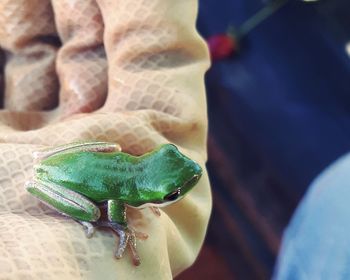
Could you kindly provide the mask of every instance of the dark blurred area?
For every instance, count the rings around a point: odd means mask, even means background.
[[[272,274],[283,231],[300,200],[307,190],[310,183],[323,169],[350,149],[350,0],[333,0],[303,1],[291,0],[242,38],[240,52],[228,59],[213,63],[206,77],[209,123],[210,127],[208,146],[209,156],[208,167],[212,186],[214,206],[206,241],[198,260],[193,267],[179,276],[177,280],[198,279],[269,279]],[[225,32],[229,25],[239,25],[269,2],[258,0],[200,0],[198,28],[204,38]]]

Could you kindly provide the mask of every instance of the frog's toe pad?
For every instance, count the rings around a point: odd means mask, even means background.
[[[161,213],[159,208],[157,207],[152,206],[151,208],[150,206],[150,208],[154,215],[158,216],[159,218],[161,215]]]
[[[148,239],[149,235],[148,237],[148,234],[141,232],[136,231],[134,232],[137,239],[144,240]]]
[[[91,223],[82,221],[83,222],[80,222],[83,226],[85,230],[85,233],[87,238],[91,238],[94,234],[95,232],[95,228]]]
[[[86,231],[86,237],[90,239],[91,238],[92,238],[95,232],[95,228],[93,227],[91,228],[87,228]]]

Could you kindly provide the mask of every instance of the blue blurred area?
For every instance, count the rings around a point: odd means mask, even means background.
[[[313,178],[328,165],[340,156],[348,151],[350,146],[350,58],[345,51],[345,45],[350,39],[350,1],[338,0],[309,3],[294,0],[290,2],[246,36],[242,42],[240,53],[229,60],[215,63],[207,76],[209,111],[211,122],[211,130],[217,135],[228,138],[233,129],[243,143],[241,152],[243,159],[245,150],[251,162],[259,162],[296,202],[302,196]],[[262,1],[252,0],[229,0],[225,1],[201,0],[198,27],[204,37],[224,32],[230,23],[239,24],[257,11],[262,5]],[[216,122],[221,123],[217,115],[224,113],[226,126],[221,124],[221,128],[217,129]],[[249,173],[249,163],[243,172]],[[228,154],[231,148],[227,147]]]
[[[313,182],[307,194],[303,199],[285,233],[281,250],[278,260],[274,275],[274,279],[278,280],[311,279],[330,279],[345,280],[350,279],[350,253],[349,249],[350,245],[350,241],[349,236],[350,226],[348,222],[350,213],[349,201],[350,191],[350,154],[342,157],[329,167]]]
[[[336,159],[349,151],[350,145],[350,55],[346,51],[346,46],[350,41],[350,0],[321,0],[309,3],[299,0],[290,0],[287,4],[244,37],[240,45],[240,52],[229,59],[214,63],[206,77],[210,132],[208,169],[213,188],[214,206],[212,218],[208,233],[207,244],[226,257],[236,279],[266,279],[271,275],[278,250],[279,240],[293,212],[314,178]],[[230,24],[238,25],[263,7],[263,0],[200,0],[198,24],[198,29],[204,37],[225,32]]]

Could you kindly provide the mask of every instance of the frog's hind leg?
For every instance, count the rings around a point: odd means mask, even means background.
[[[44,159],[54,155],[58,153],[79,152],[79,151],[100,152],[116,152],[121,151],[121,148],[119,144],[109,142],[95,141],[87,141],[83,142],[76,142],[68,144],[47,148],[41,149],[43,150],[35,151],[33,154],[33,158],[36,159]]]
[[[66,216],[67,216],[77,221],[83,225],[86,229],[86,233],[87,237],[91,237],[94,232],[94,227],[91,222],[95,222],[99,219],[101,215],[100,210],[96,205],[84,196],[71,190],[65,188],[56,184],[46,183],[39,181],[29,181],[24,185],[29,192],[51,208]]]

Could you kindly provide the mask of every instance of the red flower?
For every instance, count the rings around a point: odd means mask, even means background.
[[[224,34],[217,34],[219,35],[214,35],[208,38],[207,41],[208,46],[212,61],[218,60],[221,59],[226,58],[232,54],[233,54],[237,47],[236,41],[232,35]]]

